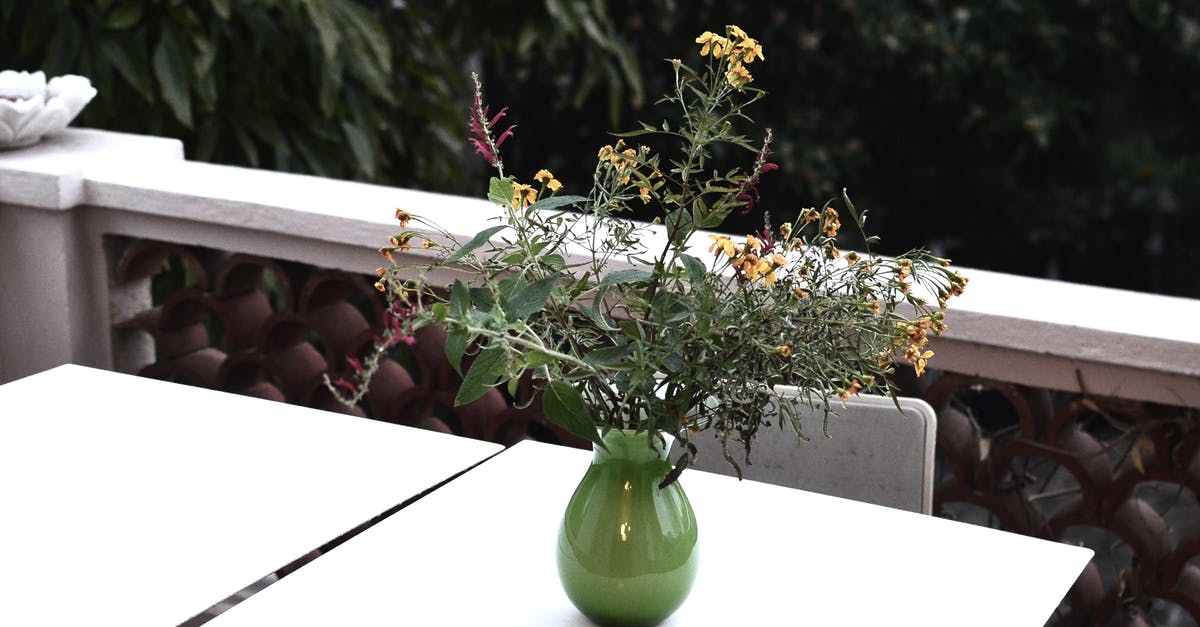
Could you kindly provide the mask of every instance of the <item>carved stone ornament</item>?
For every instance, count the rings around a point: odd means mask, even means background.
[[[47,82],[45,75],[41,70],[32,73],[6,70],[0,72],[0,150],[16,148],[35,144],[46,134],[56,132],[65,128],[97,93],[88,78],[76,75],[65,75],[52,78]]]

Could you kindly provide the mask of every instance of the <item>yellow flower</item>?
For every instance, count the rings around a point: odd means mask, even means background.
[[[730,66],[725,75],[727,82],[733,87],[738,89],[753,81],[753,77],[744,66],[739,64]]]
[[[775,268],[780,268],[787,264],[788,260],[782,255],[778,253],[771,253],[771,261]]]
[[[407,228],[408,223],[411,219],[411,214],[404,210],[397,208],[395,212],[395,219],[399,221],[401,229]]]
[[[710,31],[706,31],[696,38],[695,42],[703,45],[700,52],[701,56],[706,56],[711,52],[714,58],[720,58],[725,50],[729,45],[729,40]]]
[[[827,237],[836,237],[841,225],[837,211],[831,207],[825,207],[824,216],[823,231]]]
[[[762,46],[752,39],[748,39],[740,42],[738,47],[742,50],[742,62],[749,64],[756,58],[760,60],[765,60],[763,55]]]
[[[710,245],[708,252],[720,255],[723,251],[730,259],[736,255],[736,248],[731,238],[725,235],[710,234],[708,237],[715,241]]]
[[[548,169],[540,169],[534,176],[534,180],[542,183],[553,192],[557,192],[561,189],[562,185],[553,175]]]
[[[789,345],[782,345],[778,346],[776,350],[780,356],[786,359],[790,358],[792,351]]]
[[[639,196],[644,203],[649,203],[650,199],[650,192],[649,188],[643,187],[639,187]]]
[[[853,380],[848,386],[838,391],[838,396],[842,401],[846,401],[850,396],[857,395],[863,388],[863,384],[857,380]]]
[[[747,35],[739,26],[735,25],[726,25],[727,33],[730,37],[739,39],[743,39],[747,37]]]
[[[762,241],[752,235],[746,235],[746,246],[750,249],[755,251],[759,251],[763,246]]]
[[[911,346],[905,350],[905,358],[914,366],[915,372],[918,377],[922,376],[926,367],[927,361],[935,354],[930,350],[926,350],[922,351],[920,347]]]
[[[390,262],[393,262],[392,249],[388,247],[381,247],[378,252]]]
[[[513,182],[513,196],[509,203],[514,209],[526,207],[536,201],[538,192],[529,185]]]
[[[409,232],[404,232],[390,237],[389,242],[393,248],[393,252],[398,251],[405,251],[411,249],[411,241],[413,234]]]

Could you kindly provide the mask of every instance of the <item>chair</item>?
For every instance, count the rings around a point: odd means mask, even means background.
[[[798,399],[795,388],[786,388],[785,397],[796,398],[802,427],[809,441],[799,441],[789,426],[779,427],[779,420],[772,420],[773,426],[761,430],[751,444],[751,465],[745,465],[742,445],[730,442],[729,451],[741,468],[744,478],[928,514],[932,507],[936,415],[931,407],[920,399],[899,397],[899,411],[891,398],[872,395],[854,396],[845,402],[831,400],[828,439],[822,433],[823,410],[810,408]],[[722,456],[719,442],[707,431],[694,436],[693,442],[699,450],[694,468],[734,476],[735,471]]]

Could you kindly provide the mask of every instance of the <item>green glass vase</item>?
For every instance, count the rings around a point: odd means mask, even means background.
[[[654,440],[653,449],[645,432],[611,430],[602,438],[607,448],[596,447],[591,464],[567,505],[559,533],[557,559],[559,576],[567,596],[584,615],[601,625],[626,627],[658,624],[668,617],[685,601],[694,581],[698,567],[697,526],[692,506],[678,481],[660,490],[659,485],[671,469],[667,456],[671,441]]]

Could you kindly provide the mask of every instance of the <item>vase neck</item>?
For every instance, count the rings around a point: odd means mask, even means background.
[[[635,462],[653,462],[667,459],[670,448],[674,440],[672,436],[660,432],[654,435],[650,435],[645,431],[611,429],[601,437],[606,448],[594,447],[593,463],[611,460],[621,460]]]

